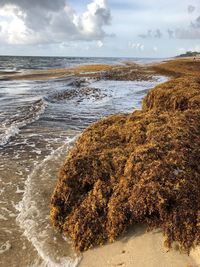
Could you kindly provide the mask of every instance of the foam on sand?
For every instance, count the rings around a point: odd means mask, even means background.
[[[1,254],[9,250],[11,247],[10,241],[9,240],[7,241],[3,244],[0,246],[0,254]]]
[[[35,168],[32,173],[28,176],[22,201],[18,204],[17,209],[19,210],[19,214],[17,218],[17,221],[22,229],[24,230],[24,234],[37,250],[39,259],[42,260],[42,266],[54,267],[59,266],[72,267],[77,265],[80,260],[80,255],[77,255],[71,248],[70,242],[66,239],[65,240],[58,234],[54,232],[49,222],[49,212],[48,204],[50,197],[50,193],[54,187],[56,174],[58,168],[60,164],[60,161],[75,139],[76,138],[68,138],[65,144],[47,157],[38,165]]]

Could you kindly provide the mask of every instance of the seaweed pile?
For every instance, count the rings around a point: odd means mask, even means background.
[[[182,78],[173,79],[163,84],[157,86],[149,92],[143,102],[143,111],[153,110],[152,109],[160,112],[165,111],[177,111],[175,110],[183,111],[187,109],[200,109],[200,82],[199,78],[195,77],[180,77]]]
[[[144,223],[151,229],[160,227],[166,238],[165,244],[170,248],[173,242],[178,241],[182,249],[189,252],[192,247],[200,244],[200,133],[200,84],[197,77],[181,77],[158,86],[148,93],[143,102],[143,109],[129,114],[119,114],[110,116],[88,127],[79,138],[74,147],[69,153],[59,174],[59,178],[51,202],[51,220],[55,227],[71,238],[76,249],[81,251],[86,250],[96,245],[101,245],[107,241],[112,242],[130,227],[136,223]]]
[[[145,81],[152,80],[152,71],[150,71],[146,68],[138,64],[128,63],[128,62],[124,65],[117,67],[105,72],[102,77],[105,79],[110,80],[117,80],[136,81],[134,80],[141,81]]]
[[[192,59],[178,59],[176,60],[164,61],[164,62],[150,66],[150,69],[156,71],[156,73],[162,74],[164,75],[176,77],[187,76],[197,76],[199,75],[200,65],[200,61],[195,61]]]
[[[101,79],[108,80],[129,81],[146,81],[153,80],[153,73],[154,73],[153,69],[148,68],[139,64],[134,63],[130,62],[123,62],[123,64],[122,65],[118,65],[110,66],[110,68],[106,68],[103,64],[101,69],[100,70],[100,65],[96,72],[95,69],[92,73],[90,66],[86,66],[83,68],[83,72],[79,73],[78,72],[76,73],[78,77],[87,77],[94,78],[98,80]],[[79,67],[77,70],[80,71]],[[84,72],[84,69],[85,69],[86,72]]]

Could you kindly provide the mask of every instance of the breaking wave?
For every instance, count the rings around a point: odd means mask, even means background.
[[[5,145],[10,141],[11,137],[13,137],[18,134],[21,128],[39,119],[40,115],[44,113],[46,105],[47,105],[43,98],[32,103],[29,106],[23,107],[19,110],[19,114],[16,114],[12,117],[6,120],[2,123],[2,126],[0,134],[0,146],[4,146]]]

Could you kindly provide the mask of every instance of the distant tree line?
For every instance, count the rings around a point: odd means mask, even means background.
[[[188,51],[186,53],[182,54],[181,54],[178,56],[176,57],[191,57],[200,56],[200,52],[196,52]]]

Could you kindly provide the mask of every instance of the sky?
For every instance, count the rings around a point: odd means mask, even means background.
[[[189,50],[194,51],[200,51],[200,0],[108,0],[23,0],[0,0],[0,55],[55,56],[64,56],[129,57],[137,57],[164,58],[174,56]]]

